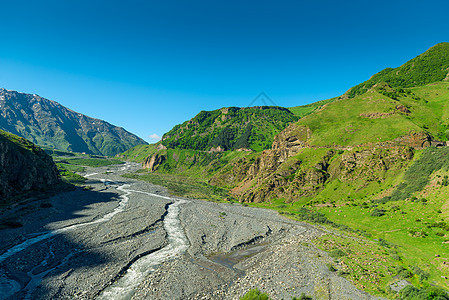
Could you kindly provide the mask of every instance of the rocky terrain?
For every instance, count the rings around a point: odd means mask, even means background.
[[[31,191],[43,191],[61,182],[56,166],[51,157],[46,154],[43,150],[27,140],[0,130],[0,204],[4,204],[13,197]]]
[[[245,207],[239,204],[215,203],[169,197],[162,188],[146,183],[124,178],[118,175],[135,170],[140,165],[127,163],[126,165],[104,167],[89,170],[86,175],[90,189],[81,189],[61,194],[49,199],[51,206],[31,211],[19,217],[24,227],[2,230],[0,237],[0,299],[112,299],[236,299],[254,287],[268,293],[275,299],[288,299],[294,296],[298,297],[303,293],[322,299],[370,299],[374,298],[357,289],[347,280],[328,270],[326,263],[332,261],[326,254],[310,245],[310,241],[322,235],[323,231],[309,225],[292,221],[280,216],[274,211]],[[2,210],[2,216],[8,215],[9,210]]]
[[[107,155],[112,156],[125,151],[137,145],[144,144],[148,144],[140,138],[122,128],[110,124],[102,120],[92,118],[71,110],[54,101],[46,99],[37,95],[21,93],[0,88],[0,129],[4,130],[25,138],[38,145],[66,151],[83,152],[88,154]]]

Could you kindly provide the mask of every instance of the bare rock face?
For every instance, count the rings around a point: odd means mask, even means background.
[[[406,106],[402,105],[397,105],[395,108],[399,111],[406,114],[410,114],[411,112]]]
[[[220,146],[216,146],[218,147],[212,147],[209,152],[222,152],[226,151]]]
[[[13,135],[0,130],[0,203],[4,203],[9,199],[22,193],[29,191],[42,191],[47,189],[60,182],[59,173],[51,157],[38,147],[25,139]]]
[[[151,171],[155,171],[158,167],[160,165],[167,159],[166,155],[156,153],[151,156],[147,157],[145,161],[144,161],[142,165],[144,169],[150,169]]]
[[[418,149],[420,149],[428,147],[432,145],[433,138],[428,134],[424,132],[411,132],[410,134],[396,139],[394,141],[395,144],[403,146],[407,146],[412,147]]]
[[[385,172],[393,168],[400,169],[413,158],[414,152],[412,147],[393,147],[388,149],[377,148],[373,148],[362,150],[347,151],[337,158],[329,168],[329,175],[331,179],[338,179],[342,181],[352,181],[361,179],[366,182],[382,180]]]
[[[312,134],[311,130],[305,126],[299,126],[293,122],[285,129],[276,136],[275,137],[272,146],[272,150],[280,150],[287,149],[289,153],[293,153],[299,151],[299,150],[308,146],[307,142],[310,138]]]

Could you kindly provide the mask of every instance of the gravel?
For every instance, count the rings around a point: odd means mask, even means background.
[[[147,183],[124,178],[118,175],[140,168],[135,163],[124,166],[113,166],[91,169],[88,184],[93,188],[88,191],[79,188],[75,191],[60,194],[50,199],[51,207],[29,210],[24,206],[18,219],[24,227],[0,230],[0,255],[32,238],[50,232],[58,233],[30,245],[0,261],[0,299],[95,299],[108,288],[119,285],[121,275],[125,275],[133,270],[133,265],[151,256],[156,256],[173,243],[173,233],[179,240],[187,241],[187,247],[178,247],[179,252],[167,256],[154,266],[154,271],[146,271],[145,276],[129,296],[133,299],[237,299],[251,289],[256,288],[267,293],[274,299],[290,299],[303,293],[321,299],[377,299],[357,289],[347,280],[328,270],[325,264],[333,261],[325,253],[311,245],[311,241],[323,234],[321,230],[309,225],[289,220],[270,210],[245,207],[239,204],[214,203],[190,199],[184,203],[178,203],[179,209],[174,216],[176,231],[167,230],[167,209],[180,200],[169,196],[164,189]],[[106,216],[120,207],[124,208],[107,220]],[[8,211],[3,211],[1,215],[9,218]]]

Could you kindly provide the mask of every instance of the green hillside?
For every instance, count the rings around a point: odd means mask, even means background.
[[[341,99],[328,104],[323,109],[305,117],[298,122],[297,126],[307,126],[312,132],[312,137],[307,141],[312,145],[322,146],[327,145],[356,145],[389,141],[408,134],[413,131],[427,133],[439,140],[447,140],[447,134],[449,122],[447,118],[449,111],[449,82],[438,82],[423,86],[401,89],[395,89],[384,83],[377,84],[363,94],[347,99]]]
[[[164,136],[163,145],[140,146],[123,153],[124,158],[142,162],[148,169],[128,176],[166,185],[174,194],[217,201],[239,201],[247,205],[274,209],[291,218],[326,226],[330,232],[313,243],[336,259],[329,269],[335,271],[369,293],[392,299],[449,299],[441,288],[449,289],[449,203],[449,148],[445,143],[449,138],[449,43],[441,43],[398,68],[384,70],[342,96],[290,109],[295,118],[279,123],[283,128],[273,135],[273,126],[258,126],[258,142],[264,134],[270,143],[251,148],[254,152],[236,151],[236,139],[250,122],[237,113],[229,127],[222,111],[202,112],[195,118],[176,127]],[[413,284],[398,294],[394,289],[394,283],[404,279]],[[228,151],[214,153],[204,151],[218,145]],[[218,134],[225,129],[238,135]],[[222,143],[212,143],[219,135]],[[272,115],[274,119],[284,115]]]
[[[161,144],[169,148],[190,149],[207,151],[213,148],[220,147],[224,150],[231,150],[243,148],[259,151],[270,148],[273,141],[273,137],[286,127],[288,123],[299,120],[292,112],[285,108],[265,106],[261,107],[240,108],[234,107],[224,108],[213,111],[202,111],[192,119],[176,126],[163,136]]]
[[[325,105],[334,101],[338,98],[336,97],[337,98],[333,98],[325,100],[318,101],[310,104],[299,106],[294,107],[290,107],[289,109],[292,113],[300,118],[302,118],[315,112],[320,109]]]
[[[441,81],[448,78],[449,68],[449,43],[439,43],[431,48],[427,51],[397,68],[387,68],[374,75],[368,80],[350,89],[347,94],[350,98],[364,93],[377,83],[384,82],[395,88],[399,87],[406,88],[420,86],[435,82]]]

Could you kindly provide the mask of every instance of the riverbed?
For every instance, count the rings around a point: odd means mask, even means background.
[[[270,210],[246,207],[236,203],[215,203],[170,196],[163,188],[139,181],[119,176],[139,169],[140,165],[132,163],[121,165],[89,169],[85,174],[89,188],[62,193],[49,199],[46,207],[33,208],[25,207],[10,211],[23,226],[19,228],[4,229],[0,231],[0,299],[65,299],[69,298],[90,299],[237,299],[249,290],[255,288],[268,293],[274,299],[298,297],[303,293],[323,299],[375,299],[356,288],[350,282],[327,269],[326,264],[332,261],[325,253],[311,246],[311,241],[323,234],[321,230],[312,226],[287,219]],[[3,211],[1,216],[8,217],[8,211]]]

